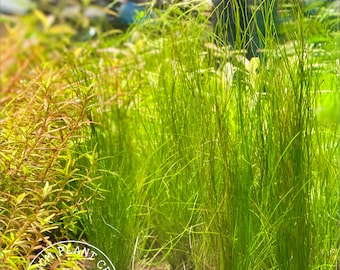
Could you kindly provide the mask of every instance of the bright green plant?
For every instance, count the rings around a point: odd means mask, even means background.
[[[323,61],[305,41],[305,22],[300,8],[293,14],[296,30],[293,43],[283,46],[275,45],[275,32],[262,38],[267,47],[265,62],[247,61],[233,51],[232,64],[224,56],[231,52],[224,48],[210,50],[206,21],[199,21],[175,7],[162,14],[150,24],[145,23],[135,28],[127,40],[124,36],[113,54],[100,54],[101,67],[89,65],[91,72],[98,74],[94,84],[98,90],[97,102],[92,113],[94,131],[91,145],[96,145],[98,156],[97,167],[102,176],[102,185],[108,190],[102,201],[94,201],[89,210],[90,239],[112,255],[121,268],[133,268],[138,260],[147,265],[169,263],[173,269],[298,269],[335,268],[336,262],[338,230],[336,225],[338,203],[336,139],[339,133],[338,123],[334,122],[331,129],[324,130],[324,124],[317,119],[317,106],[320,95],[319,91],[325,76],[331,80],[330,86],[332,94],[338,87],[337,79],[326,70],[317,71],[316,64]],[[264,19],[265,27],[274,30],[272,17]],[[336,65],[333,59],[329,64],[333,70]],[[241,41],[236,49],[242,49]]]

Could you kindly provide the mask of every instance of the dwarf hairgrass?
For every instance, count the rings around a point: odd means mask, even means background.
[[[297,31],[292,47],[273,42],[276,36],[273,18],[268,11],[273,5],[258,8],[264,13],[261,23],[265,26],[266,35],[258,33],[262,43],[266,45],[260,62],[253,59],[249,61],[233,52],[226,48],[221,50],[211,45],[206,22],[199,21],[176,6],[155,18],[149,23],[145,22],[131,30],[118,46],[120,51],[114,55],[101,56],[105,66],[96,79],[98,102],[96,109],[92,111],[94,130],[93,142],[98,149],[98,164],[103,186],[108,192],[103,194],[104,200],[96,202],[90,208],[91,239],[108,251],[120,266],[125,268],[139,260],[148,265],[169,263],[173,269],[312,269],[316,267],[334,267],[336,263],[337,236],[337,151],[338,126],[336,120],[331,126],[318,120],[317,108],[325,98],[319,88],[328,72],[324,70],[316,72],[315,64],[323,59],[317,58],[304,37],[306,26],[299,9],[295,14]],[[339,87],[335,76],[331,76],[327,83],[332,94]],[[235,41],[235,47],[241,49],[244,45],[243,39]],[[226,57],[220,56],[224,49]],[[334,67],[334,61],[327,64]]]
[[[216,52],[204,44],[209,42],[206,26],[192,17],[180,16],[181,20],[173,16],[183,11],[176,10],[162,14],[150,24],[143,24],[130,31],[125,38],[119,40],[118,49],[111,55],[108,48],[99,55],[101,65],[92,65],[97,99],[91,114],[94,129],[91,144],[96,146],[98,173],[105,192],[102,200],[93,201],[89,208],[89,238],[111,255],[118,267],[136,266],[136,262],[144,261],[147,265],[169,263],[173,269],[212,269],[262,269],[266,268],[307,269],[323,265],[335,265],[337,235],[327,230],[336,216],[336,190],[329,185],[321,185],[324,174],[332,172],[331,181],[336,186],[336,152],[319,143],[333,138],[337,127],[323,135],[316,117],[316,104],[319,97],[318,88],[320,83],[312,73],[311,56],[302,35],[293,47],[294,56],[284,47],[277,47],[266,53],[266,62],[256,63],[254,59],[249,63],[241,57],[235,56],[230,66],[228,59],[216,59]],[[270,45],[273,36],[265,35],[263,42]],[[314,237],[319,229],[330,237]],[[321,249],[328,254],[325,258],[317,252]],[[272,29],[270,18],[264,21]],[[322,170],[316,165],[320,161],[324,165]],[[326,243],[332,246],[331,250],[325,250]],[[113,46],[108,39],[106,47]],[[319,215],[330,216],[320,220]],[[216,70],[216,60],[220,64]]]

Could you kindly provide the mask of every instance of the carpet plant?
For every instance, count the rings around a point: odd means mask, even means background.
[[[1,165],[4,171],[1,176],[1,262],[6,269],[20,265],[23,269],[34,249],[47,235],[62,238],[82,238],[104,251],[119,269],[264,269],[336,269],[339,265],[339,65],[339,35],[336,18],[327,21],[322,13],[307,18],[298,2],[291,0],[290,20],[277,25],[269,12],[263,12],[266,35],[258,35],[265,47],[259,57],[248,60],[243,57],[244,38],[241,29],[235,29],[241,34],[233,50],[226,46],[215,46],[215,38],[207,17],[194,15],[205,9],[205,5],[191,5],[186,10],[181,3],[161,12],[157,11],[124,34],[98,32],[97,39],[86,43],[73,42],[68,35],[57,42],[58,34],[46,33],[36,38],[41,42],[25,50],[19,43],[14,49],[23,53],[14,60],[7,62],[7,72],[2,76],[1,107]],[[42,229],[38,233],[29,230],[29,226]],[[1,54],[12,54],[8,45]],[[268,1],[261,9],[272,9]],[[284,32],[284,39],[278,40],[279,32]],[[259,26],[254,16],[254,25],[249,31]],[[17,226],[28,225],[17,233]],[[319,26],[309,30],[311,22]],[[55,39],[55,45],[47,42]]]

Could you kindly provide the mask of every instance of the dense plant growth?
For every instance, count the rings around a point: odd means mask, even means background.
[[[338,265],[339,241],[339,79],[339,43],[338,20],[324,9],[312,17],[305,17],[303,9],[292,0],[295,7],[290,14],[290,20],[277,25],[270,15],[263,20],[267,35],[259,37],[265,47],[259,58],[245,59],[242,49],[247,39],[240,39],[232,50],[227,46],[215,46],[213,32],[206,17],[191,15],[192,11],[176,5],[145,20],[124,34],[99,32],[96,39],[83,43],[72,41],[72,32],[67,24],[51,25],[43,14],[31,15],[8,24],[9,33],[1,40],[1,115],[0,154],[1,158],[0,269],[25,269],[38,250],[62,239],[83,239],[103,250],[113,261],[117,269],[147,269],[153,265],[163,269],[335,269]]]
[[[96,186],[92,183],[95,179],[91,174],[91,163],[86,167],[75,165],[81,160],[93,160],[93,148],[79,152],[79,147],[86,138],[83,131],[89,124],[86,114],[91,97],[89,91],[68,81],[72,67],[65,65],[63,52],[74,58],[75,51],[63,51],[65,44],[60,42],[54,46],[48,46],[46,42],[52,40],[53,36],[26,37],[28,28],[18,21],[15,27],[11,29],[7,37],[2,40],[1,49],[1,115],[0,154],[1,176],[0,189],[1,199],[0,226],[1,230],[0,269],[23,269],[38,251],[56,241],[67,238],[82,237],[81,218],[85,211],[84,205],[95,193]],[[90,190],[85,196],[85,190]]]

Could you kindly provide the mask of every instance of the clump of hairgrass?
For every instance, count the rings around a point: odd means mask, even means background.
[[[33,24],[26,24],[18,18],[13,26],[9,26],[7,37],[2,37],[1,53],[2,57],[1,67],[2,73],[0,104],[1,108],[0,158],[1,174],[0,191],[1,195],[0,228],[1,245],[0,252],[0,269],[25,269],[38,251],[56,241],[69,238],[82,237],[83,228],[80,223],[81,218],[85,211],[84,205],[91,197],[92,191],[85,198],[84,189],[92,188],[91,166],[79,167],[79,160],[88,160],[87,164],[91,164],[91,152],[77,152],[86,135],[79,130],[88,128],[86,113],[91,96],[85,90],[82,96],[76,95],[66,80],[70,71],[62,65],[65,61],[63,53],[65,42],[47,45],[47,41],[57,37],[46,33],[35,37],[38,29],[29,27]],[[23,20],[36,19],[28,17]]]
[[[118,39],[100,43],[106,49],[98,50],[94,58],[88,58],[74,67],[76,81],[83,87],[97,89],[90,117],[93,122],[92,139],[87,141],[89,148],[95,149],[95,168],[103,188],[107,190],[102,199],[89,204],[86,224],[90,241],[105,251],[119,268],[134,268],[138,261],[150,265],[168,262],[173,269],[266,269],[277,268],[290,269],[335,268],[336,262],[338,230],[337,223],[338,189],[334,188],[338,180],[337,141],[339,129],[337,122],[330,129],[317,119],[317,107],[322,81],[327,77],[335,81],[329,85],[333,94],[338,87],[335,76],[329,74],[329,70],[315,73],[315,64],[322,61],[305,41],[305,25],[301,9],[296,12],[296,38],[290,45],[278,46],[274,42],[275,33],[261,37],[269,50],[265,52],[265,62],[251,61],[249,70],[246,60],[233,52],[232,62],[227,58],[220,62],[217,70],[214,54],[208,52],[205,44],[206,23],[187,16],[175,7],[150,24],[143,24]],[[268,17],[264,26],[273,31],[273,19]],[[328,64],[335,67],[334,61]]]
[[[86,224],[89,241],[104,251],[111,259],[117,268],[125,269],[130,265],[134,265],[134,258],[137,246],[146,241],[145,237],[148,233],[149,228],[148,221],[149,211],[144,200],[144,191],[139,182],[144,176],[139,174],[139,166],[143,163],[140,148],[137,143],[139,140],[135,128],[135,120],[133,116],[138,99],[140,89],[145,82],[141,75],[144,62],[132,51],[138,47],[128,47],[118,51],[114,58],[106,52],[98,50],[95,62],[90,59],[85,60],[81,69],[78,65],[74,66],[74,78],[87,88],[91,85],[96,92],[92,109],[89,115],[92,121],[92,139],[87,142],[89,147],[95,149],[96,156],[95,161],[95,175],[99,178],[98,182],[105,191],[102,196],[91,202],[88,206],[88,217]]]
[[[99,55],[99,65],[93,65],[89,62],[84,69],[75,68],[80,75],[79,80],[88,83],[83,79],[90,74],[97,74],[92,82],[97,92],[97,104],[94,105],[91,117],[93,121],[94,132],[92,145],[96,145],[98,174],[101,175],[102,187],[109,191],[103,194],[104,201],[93,201],[89,208],[89,237],[94,243],[108,252],[118,267],[125,268],[144,256],[142,250],[146,244],[151,254],[158,258],[163,254],[173,250],[163,243],[163,239],[159,239],[159,230],[154,236],[154,224],[151,224],[152,216],[151,205],[156,198],[152,199],[148,194],[152,185],[148,183],[156,176],[145,163],[145,158],[148,159],[156,145],[150,145],[153,140],[149,130],[143,128],[145,116],[156,117],[146,112],[152,109],[145,100],[154,99],[149,91],[150,87],[149,79],[153,80],[146,71],[153,64],[149,60],[158,56],[158,47],[149,44],[150,40],[144,37],[137,39],[135,44],[127,41],[122,49],[116,51],[113,60],[111,55]],[[172,32],[173,28],[165,26],[164,32]],[[150,35],[156,34],[152,30],[157,28],[151,26]],[[164,251],[155,250],[164,244]],[[148,143],[148,138],[152,141]]]

